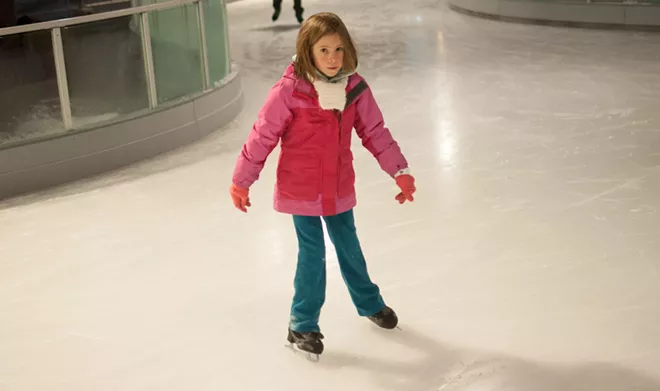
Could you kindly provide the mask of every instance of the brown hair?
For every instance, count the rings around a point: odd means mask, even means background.
[[[315,69],[312,52],[313,46],[323,37],[327,35],[338,34],[344,46],[343,71],[351,73],[356,70],[358,62],[358,57],[355,45],[344,23],[336,14],[330,13],[318,13],[306,19],[298,34],[296,46],[296,57],[294,65],[295,74],[299,78],[312,82],[308,77],[315,74]]]

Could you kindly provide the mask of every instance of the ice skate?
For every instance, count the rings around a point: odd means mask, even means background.
[[[287,339],[292,348],[294,346],[299,350],[309,354],[308,359],[318,362],[319,356],[323,353],[324,347],[322,340],[325,337],[319,332],[305,332],[301,333],[289,329]]]
[[[381,310],[377,313],[367,318],[380,327],[389,330],[397,328],[398,322],[398,318],[396,314],[390,307],[386,306]]]
[[[303,15],[304,9],[302,8],[296,8],[295,10],[295,14],[297,19],[299,23],[303,23],[304,19]]]
[[[280,15],[281,11],[281,6],[274,6],[274,12],[272,16],[272,20],[273,22],[277,21]]]

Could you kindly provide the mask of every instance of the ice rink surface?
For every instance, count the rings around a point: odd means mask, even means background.
[[[235,160],[270,86],[276,82],[294,53],[297,28],[289,0],[278,23],[272,25],[268,0],[244,0],[228,5],[233,58],[240,67],[245,89],[246,108],[237,120],[200,143],[126,169],[59,188],[0,203],[0,391],[236,391],[240,390],[561,391],[660,391],[660,34],[552,28],[485,21],[454,13],[441,0],[304,0],[307,15],[328,10],[342,15],[361,49],[360,73],[366,77],[418,180],[416,203],[400,207],[393,199],[398,189],[355,138],[358,202],[356,213],[358,229],[372,276],[400,317],[402,330],[386,333],[356,315],[329,245],[328,294],[321,321],[327,350],[317,365],[284,348],[297,248],[291,218],[271,210],[276,151],[252,193],[253,207],[247,216],[235,211],[227,193]]]

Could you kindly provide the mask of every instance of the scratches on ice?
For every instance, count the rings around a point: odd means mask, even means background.
[[[421,223],[425,220],[422,219],[413,219],[415,220],[411,220],[403,221],[387,225],[386,228],[389,229],[400,228],[400,227],[413,225]]]
[[[644,176],[642,177],[634,178],[626,181],[618,185],[609,188],[601,192],[569,205],[569,209],[583,206],[593,202],[608,195],[616,192],[622,189],[631,187],[631,186],[639,183],[646,177]]]

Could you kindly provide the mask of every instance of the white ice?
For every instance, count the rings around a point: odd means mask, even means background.
[[[659,391],[660,383],[660,34],[554,28],[500,23],[454,14],[441,0],[304,0],[307,14],[329,10],[344,17],[361,49],[360,71],[371,84],[388,123],[410,161],[419,185],[416,203],[399,207],[393,199],[397,189],[365,149],[355,143],[359,204],[356,210],[358,228],[373,279],[379,284],[388,303],[400,313],[402,331],[384,332],[355,314],[334,257],[329,256],[327,302],[321,317],[327,351],[316,365],[284,348],[297,247],[290,217],[271,210],[275,155],[252,192],[254,206],[246,216],[234,210],[227,193],[235,159],[269,87],[277,80],[294,52],[295,19],[288,0],[280,22],[271,25],[269,0],[246,0],[229,4],[233,58],[241,65],[247,106],[239,119],[200,143],[114,173],[0,204],[0,391],[362,390],[523,391]]]

